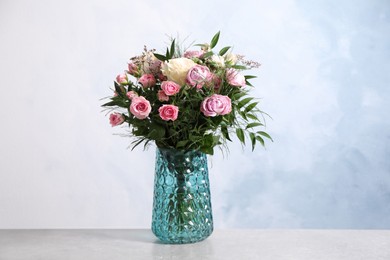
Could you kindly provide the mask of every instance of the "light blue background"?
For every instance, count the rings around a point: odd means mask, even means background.
[[[144,45],[161,50],[169,43],[167,35],[189,37],[186,43],[207,41],[221,29],[220,47],[233,44],[235,52],[262,63],[261,68],[253,72],[259,77],[251,82],[255,85],[252,94],[262,99],[261,108],[273,116],[273,120],[267,120],[267,130],[276,141],[251,153],[249,148],[242,149],[237,143],[230,144],[230,154],[223,159],[221,152],[209,159],[215,226],[221,228],[390,228],[390,87],[390,1],[307,1],[289,0],[267,1],[244,0],[230,4],[225,1],[74,1],[31,1],[3,0],[0,4],[0,116],[1,120],[0,151],[0,228],[150,227],[154,166],[154,148],[147,151],[126,149],[130,140],[111,133],[123,133],[127,129],[111,128],[100,106],[100,98],[112,94],[109,89],[115,76],[126,68],[127,59],[140,53]]]

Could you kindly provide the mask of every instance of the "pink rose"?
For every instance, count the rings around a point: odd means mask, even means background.
[[[128,72],[129,74],[134,76],[134,75],[138,74],[138,66],[135,64],[131,62],[129,63],[128,64]]]
[[[130,100],[134,98],[134,97],[138,97],[138,94],[134,91],[128,91],[126,94],[126,95]]]
[[[156,80],[154,76],[151,74],[144,74],[140,77],[139,82],[144,88],[148,88],[154,86],[156,84]]]
[[[112,127],[120,125],[124,122],[125,119],[123,115],[119,113],[115,113],[117,112],[110,114],[109,120],[111,125],[112,125]]]
[[[122,73],[124,74],[121,74],[117,75],[116,79],[117,83],[122,84],[126,84],[128,83],[128,79],[126,74]]]
[[[189,85],[194,87],[195,86],[199,89],[207,82],[211,80],[212,75],[210,72],[209,68],[206,66],[199,65],[195,65],[189,70],[187,74],[186,81]]]
[[[159,109],[159,114],[162,119],[166,121],[170,120],[174,121],[177,119],[178,115],[179,109],[177,106],[173,105],[162,105]]]
[[[214,117],[218,115],[225,115],[231,112],[231,99],[227,96],[216,94],[211,95],[213,96],[208,97],[202,101],[200,109],[203,114],[208,117]]]
[[[150,114],[151,110],[151,106],[149,101],[144,98],[145,97],[139,96],[141,97],[133,97],[132,100],[130,107],[130,111],[136,118],[141,119],[145,119]]]
[[[162,81],[161,87],[164,92],[167,96],[171,96],[177,94],[180,90],[180,85],[172,81],[164,81],[163,83]]]
[[[199,51],[195,50],[191,50],[184,52],[184,57],[187,58],[201,58],[204,53],[204,51],[203,50]]]
[[[227,70],[226,75],[227,80],[229,84],[233,86],[237,86],[241,87],[245,86],[245,77],[241,74],[239,74],[237,70],[231,68]]]
[[[167,96],[163,90],[159,90],[157,94],[157,96],[159,100],[159,101],[163,102],[164,101],[169,101],[169,96]]]

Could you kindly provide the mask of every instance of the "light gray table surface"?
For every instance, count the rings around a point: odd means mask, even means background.
[[[26,259],[53,260],[72,259],[79,260],[108,259],[112,260],[119,259],[141,259],[181,259],[235,259],[239,260],[256,259],[321,260],[331,260],[336,259],[351,260],[360,259],[364,260],[377,259],[390,260],[390,230],[255,230],[251,229],[231,230],[216,230],[208,239],[194,244],[176,245],[161,244],[154,236],[150,230],[142,229],[89,229],[71,230],[62,229],[58,230],[0,230],[0,260]]]

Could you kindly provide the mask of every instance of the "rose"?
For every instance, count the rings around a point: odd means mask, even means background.
[[[140,84],[145,88],[151,87],[155,85],[156,84],[156,80],[154,76],[151,74],[143,74],[138,81],[139,81]]]
[[[111,125],[112,125],[112,127],[120,125],[124,122],[125,119],[123,115],[119,113],[115,113],[117,112],[110,114],[109,120]]]
[[[134,76],[138,74],[138,66],[135,64],[131,62],[129,63],[128,64],[128,71],[127,71],[129,74]]]
[[[160,71],[161,65],[161,61],[157,59],[151,51],[149,51],[144,55],[143,60],[143,72],[147,74],[156,74]]]
[[[231,99],[227,96],[217,94],[213,94],[212,96],[206,98],[202,101],[200,109],[203,114],[208,117],[214,117],[218,115],[225,115],[231,112]]]
[[[205,83],[211,80],[212,75],[210,72],[209,68],[206,66],[199,65],[195,65],[189,70],[186,78],[186,82],[190,85],[194,87],[195,86],[200,89],[204,84]]]
[[[193,50],[189,50],[189,51],[184,52],[184,57],[187,58],[201,58],[203,56],[204,52],[205,51],[200,50],[202,51]]]
[[[126,95],[130,100],[135,97],[138,97],[138,94],[134,91],[128,91],[126,94]]]
[[[151,106],[149,101],[144,98],[145,97],[139,96],[141,97],[133,97],[130,107],[130,111],[136,118],[141,119],[145,119],[150,114],[151,110]]]
[[[238,86],[242,87],[245,86],[245,77],[241,74],[239,74],[237,70],[231,68],[226,71],[226,77],[229,84],[233,86]]]
[[[122,73],[124,74],[121,74],[117,75],[116,80],[119,84],[126,84],[128,83],[128,79],[126,74]]]
[[[161,119],[162,119],[166,121],[170,120],[174,121],[177,119],[178,115],[179,109],[177,106],[173,105],[163,105],[158,109]]]
[[[163,75],[167,76],[168,80],[173,81],[177,83],[182,86],[186,83],[186,79],[188,71],[193,67],[196,63],[190,59],[186,58],[175,58],[165,62],[164,62],[161,68]]]
[[[169,101],[169,96],[167,96],[163,90],[159,90],[157,94],[157,96],[159,100],[159,101],[163,102],[164,101]]]
[[[212,55],[211,60],[217,67],[224,68],[225,66],[225,61],[223,57],[218,55]]]
[[[161,88],[167,96],[171,96],[177,94],[180,90],[181,86],[176,83],[172,81],[165,81],[161,83]]]

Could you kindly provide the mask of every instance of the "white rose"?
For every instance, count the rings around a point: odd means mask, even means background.
[[[212,55],[211,60],[211,61],[215,63],[217,67],[223,67],[221,68],[225,67],[225,62],[224,57],[217,55]]]
[[[170,59],[170,60],[163,63],[161,70],[163,74],[163,75],[167,76],[168,80],[173,81],[177,83],[182,86],[186,83],[186,79],[188,72],[192,67],[196,65],[196,63],[190,59],[186,58],[177,58],[173,59]]]
[[[225,55],[225,62],[226,62],[232,65],[236,64],[237,60],[237,56],[234,54],[230,52],[226,54]]]

